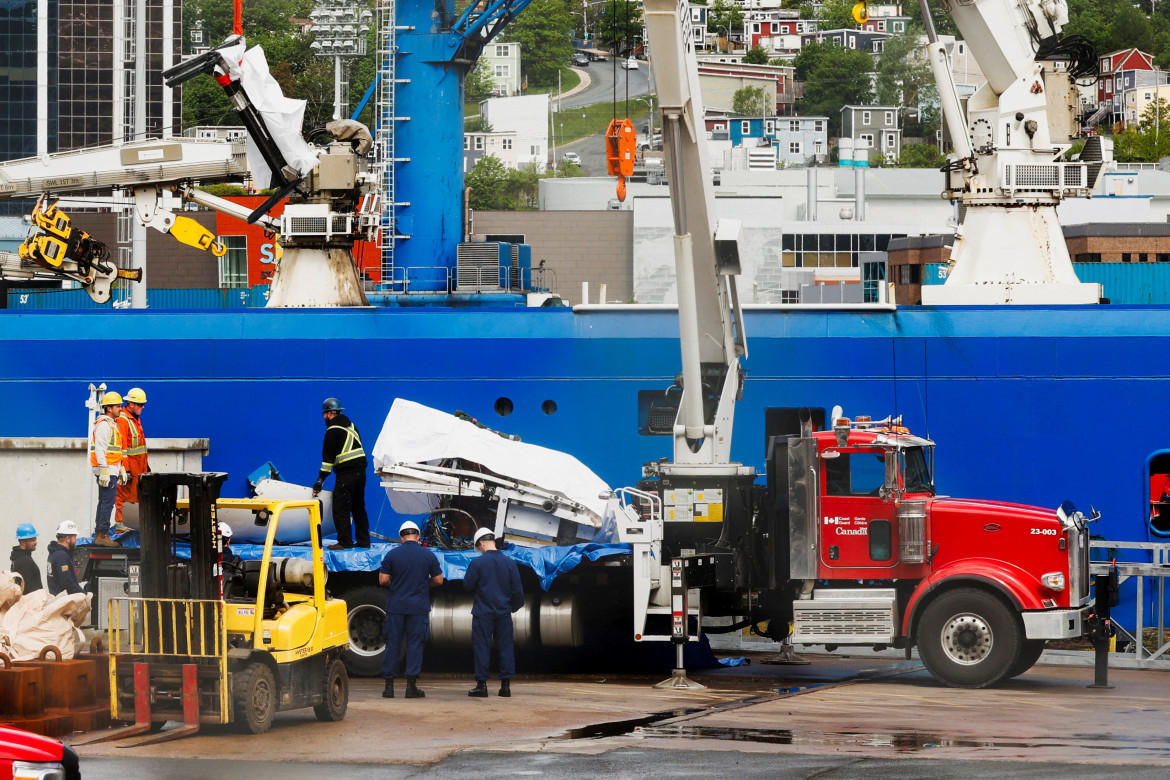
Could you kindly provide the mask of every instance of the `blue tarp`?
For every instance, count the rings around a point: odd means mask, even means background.
[[[535,572],[543,589],[547,591],[557,576],[576,568],[585,558],[592,562],[604,557],[631,553],[633,547],[628,544],[616,544],[585,543],[571,546],[552,546],[536,548],[509,547],[504,554]],[[369,548],[355,548],[338,551],[325,550],[325,563],[328,571],[377,572],[385,555],[399,543],[375,543]],[[470,551],[445,551],[433,549],[434,554],[438,557],[444,578],[451,580],[463,580],[469,562],[480,554]],[[298,544],[275,545],[273,552],[274,556],[312,560],[312,552],[308,542]],[[232,550],[244,560],[259,560],[263,553],[263,544],[232,544]],[[115,537],[126,549],[140,547],[137,531],[131,530]],[[190,559],[189,544],[178,542],[174,553],[181,559]],[[93,539],[87,537],[78,539],[80,545],[90,544]]]

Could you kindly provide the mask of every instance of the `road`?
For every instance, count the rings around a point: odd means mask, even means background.
[[[916,661],[834,656],[816,656],[811,666],[770,666],[758,655],[749,666],[694,671],[691,676],[709,687],[696,691],[655,689],[644,676],[584,675],[517,679],[513,699],[468,700],[468,678],[424,676],[425,700],[381,700],[379,680],[354,680],[349,713],[343,724],[320,724],[304,710],[279,715],[271,731],[261,736],[241,735],[216,726],[186,740],[122,750],[103,743],[79,747],[84,778],[98,779],[247,777],[251,780],[333,777],[362,778],[438,777],[467,778],[499,775],[608,776],[637,778],[734,776],[843,778],[1093,777],[1165,777],[1170,771],[1170,739],[1164,726],[1170,713],[1170,675],[1163,671],[1110,670],[1111,689],[1089,689],[1092,667],[1040,666],[991,690],[955,690],[938,685]]]
[[[575,69],[587,74],[591,80],[589,87],[584,90],[569,97],[563,98],[561,104],[562,108],[572,108],[614,101],[624,102],[627,97],[632,98],[649,94],[650,67],[646,61],[641,62],[638,70],[632,71],[621,69],[612,60],[607,62],[594,62],[587,66]],[[555,106],[556,95],[551,96]]]

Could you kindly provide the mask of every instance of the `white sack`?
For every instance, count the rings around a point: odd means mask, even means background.
[[[76,627],[82,623],[89,612],[92,594],[59,594],[55,597],[49,597],[47,590],[42,589],[22,598],[0,617],[0,647],[8,646],[6,651],[14,661],[35,660],[46,646],[56,646],[61,652],[62,659],[73,659],[79,646],[79,633]]]

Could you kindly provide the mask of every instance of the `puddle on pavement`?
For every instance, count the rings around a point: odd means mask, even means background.
[[[1004,748],[1021,749],[1066,748],[1072,745],[1091,750],[1145,750],[1162,753],[1170,752],[1170,746],[1158,746],[1147,741],[1137,744],[1129,740],[1116,740],[1111,736],[1098,736],[1101,742],[1094,744],[1084,743],[1079,737],[1069,741],[1053,741],[1042,739],[1032,742],[960,739],[916,732],[880,733],[794,731],[786,729],[753,729],[681,725],[665,726],[636,727],[635,732],[646,738],[683,739],[707,739],[790,745],[852,745],[890,748],[899,752],[915,752],[939,748]]]
[[[595,724],[567,731],[554,737],[554,739],[574,740],[579,739],[591,739],[618,736],[634,732],[646,726],[668,719],[701,712],[704,708],[681,708],[657,713],[632,719]]]

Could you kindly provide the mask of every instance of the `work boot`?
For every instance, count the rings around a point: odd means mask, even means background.
[[[498,695],[501,697],[511,697],[510,679],[500,679],[500,687]]]
[[[469,690],[468,695],[469,697],[482,698],[487,698],[489,695],[487,688],[486,680],[477,680],[475,688]]]
[[[93,544],[97,546],[110,547],[121,547],[120,543],[110,538],[108,532],[99,532],[95,534]]]
[[[394,683],[394,678],[387,678],[385,681],[385,686],[382,695],[383,698],[395,698]]]
[[[337,551],[351,549],[355,546],[351,542],[338,542],[327,547],[326,549],[333,551]]]
[[[425,697],[425,693],[417,687],[417,678],[407,678],[407,685],[404,697],[408,699]]]

